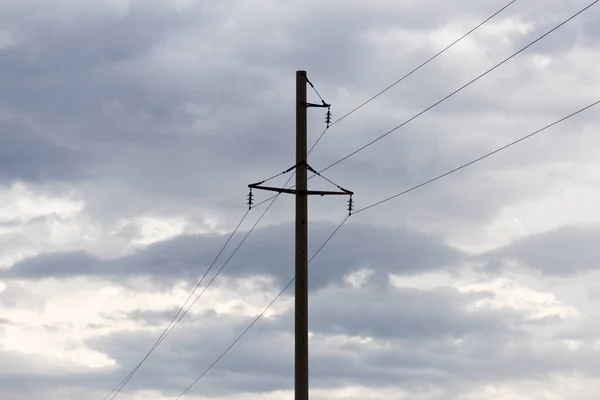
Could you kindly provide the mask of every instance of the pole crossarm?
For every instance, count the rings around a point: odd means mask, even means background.
[[[248,185],[248,188],[288,194],[302,194],[323,196],[332,195],[347,195],[351,196],[355,193],[340,186],[321,175],[318,171],[313,168],[306,162],[299,163],[306,166],[307,170],[317,175],[326,180],[339,189],[339,191],[313,190],[300,191],[296,189],[288,188],[281,188],[262,185],[273,178],[254,183]],[[288,173],[297,168],[299,165],[294,165],[282,173]]]
[[[351,191],[346,190],[342,191],[332,191],[310,190],[302,191],[294,189],[286,188],[280,188],[267,186],[263,186],[259,184],[251,184],[247,186],[252,189],[256,189],[275,192],[279,193],[292,194],[296,194],[317,195],[321,196],[332,195],[352,195],[355,194]]]
[[[288,194],[300,194],[324,196],[331,195],[346,195],[351,196],[355,193],[338,185],[321,175],[320,173],[305,162],[301,162],[299,163],[306,166],[307,170],[321,177],[337,187],[340,191],[314,190],[301,190],[290,188],[281,188],[269,186],[265,186],[262,184],[271,179],[269,179],[254,183],[248,185],[248,188]],[[298,165],[294,165],[285,171],[284,173],[288,173],[297,168]]]

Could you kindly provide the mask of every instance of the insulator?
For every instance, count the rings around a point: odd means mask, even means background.
[[[327,107],[326,118],[325,123],[326,121],[327,128],[329,128],[331,123],[331,119],[332,115],[330,111],[330,107]]]
[[[251,209],[253,205],[253,195],[252,188],[250,188],[249,191],[248,197],[248,201],[247,203],[249,207],[249,209]]]
[[[353,203],[353,199],[351,195],[348,201],[348,206],[347,210],[349,214],[348,213],[349,217],[352,213],[354,207]]]

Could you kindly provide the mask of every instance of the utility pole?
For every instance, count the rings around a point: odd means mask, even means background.
[[[307,184],[309,171],[316,175],[321,176],[319,172],[312,168],[307,162],[307,107],[314,107],[327,108],[327,119],[328,127],[331,115],[329,111],[330,107],[323,99],[321,104],[307,103],[307,84],[312,85],[308,79],[305,71],[301,70],[296,72],[296,165],[281,173],[284,174],[296,170],[296,182],[295,189],[264,186],[263,184],[274,177],[260,182],[248,185],[250,192],[248,196],[248,205],[252,209],[253,201],[252,189],[257,189],[295,195],[295,400],[309,400],[309,369],[308,320],[308,195],[345,195],[350,196],[348,204],[348,213],[352,212],[352,192],[334,184],[340,191],[316,191],[308,190]]]
[[[295,358],[295,400],[309,400],[309,394],[308,311],[308,207],[307,182],[307,80],[306,71],[296,71],[296,183],[295,206],[296,210],[295,231]]]

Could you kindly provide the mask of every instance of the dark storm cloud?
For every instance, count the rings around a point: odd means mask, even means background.
[[[401,229],[387,229],[365,225],[349,224],[343,227],[311,265],[310,276],[312,288],[317,289],[333,281],[339,281],[351,272],[363,269],[375,270],[376,279],[386,281],[388,274],[415,274],[441,268],[452,268],[464,258],[462,254],[431,237]],[[204,271],[217,253],[225,238],[221,236],[207,235],[197,235],[180,237],[152,245],[135,254],[112,260],[104,260],[85,252],[43,254],[20,262],[2,274],[5,278],[26,279],[37,279],[61,277],[94,276],[118,280],[129,277],[149,276],[159,279],[193,279]],[[283,224],[259,229],[249,238],[224,273],[234,277],[252,277],[256,275],[266,275],[276,278],[279,284],[286,282],[293,276],[293,225]],[[315,223],[311,233],[311,246],[313,253],[336,227],[328,223]],[[224,256],[215,268],[221,266],[229,252],[225,250]]]
[[[501,268],[504,262],[517,262],[548,275],[563,276],[569,276],[600,269],[600,248],[599,244],[600,230],[595,227],[571,227],[560,228],[526,237],[502,248],[486,253],[482,257],[492,269]]]

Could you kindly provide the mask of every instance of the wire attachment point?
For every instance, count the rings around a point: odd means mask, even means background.
[[[328,105],[326,115],[325,121],[326,123],[326,127],[328,130],[331,124],[331,119],[332,115],[330,109],[330,105]]]
[[[351,216],[354,209],[353,198],[351,194],[348,201],[348,206],[347,210],[348,212],[348,216]]]
[[[248,201],[247,203],[249,207],[248,209],[251,210],[254,203],[253,202],[254,194],[253,196],[252,188],[249,188]]]

